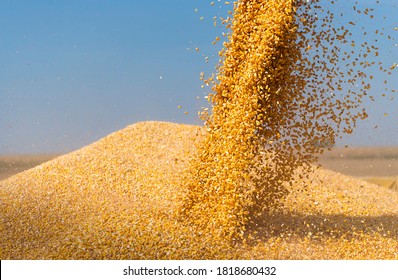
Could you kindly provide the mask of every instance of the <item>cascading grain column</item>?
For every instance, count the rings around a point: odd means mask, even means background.
[[[209,229],[212,234],[234,238],[242,235],[249,218],[249,209],[255,209],[258,202],[254,196],[260,193],[252,182],[253,175],[259,167],[256,158],[259,148],[278,134],[278,127],[284,122],[279,119],[285,117],[284,106],[293,96],[289,86],[292,82],[290,72],[297,56],[296,39],[295,1],[259,1],[247,0],[236,2],[234,9],[234,16],[231,23],[231,33],[222,53],[217,78],[213,88],[214,93],[211,97],[212,114],[206,122],[207,134],[199,150],[198,161],[193,163],[194,176],[189,185],[189,192],[184,211],[190,215],[197,226]]]

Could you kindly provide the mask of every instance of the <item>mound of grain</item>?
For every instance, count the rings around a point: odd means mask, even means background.
[[[281,207],[272,212],[265,212],[247,232],[246,242],[232,244],[198,231],[176,215],[187,192],[184,182],[188,163],[193,157],[197,143],[204,135],[203,129],[195,126],[157,122],[147,122],[134,124],[82,149],[60,157],[0,182],[0,259],[7,259],[256,259],[398,259],[398,193],[359,180],[321,169],[313,172],[310,185],[297,175],[297,180]]]

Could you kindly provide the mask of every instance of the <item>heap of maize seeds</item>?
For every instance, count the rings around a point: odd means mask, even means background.
[[[187,192],[184,180],[190,162],[195,156],[194,146],[200,143],[206,133],[201,127],[169,123],[147,122],[129,126],[77,151],[57,158],[0,182],[0,259],[7,259],[398,259],[398,193],[343,175],[320,169],[314,171],[308,183],[298,178],[278,209],[272,212],[267,211],[254,227],[247,229],[247,234],[252,236],[248,242],[232,243],[200,231],[181,220],[177,213]]]
[[[214,93],[209,97],[214,107],[204,128],[157,122],[140,123],[130,126],[78,151],[63,156],[0,182],[0,259],[398,259],[398,193],[355,179],[321,169],[313,169],[310,164],[320,149],[315,143],[326,141],[333,143],[340,131],[351,132],[357,119],[367,116],[357,105],[368,88],[366,83],[356,91],[339,99],[326,94],[336,80],[345,79],[340,73],[338,47],[328,40],[344,41],[347,35],[344,28],[335,30],[335,37],[316,28],[320,18],[327,28],[332,24],[332,15],[327,14],[322,18],[317,1],[242,0],[235,3],[233,19],[226,20],[231,32],[223,52],[216,81],[213,85]],[[340,82],[360,82],[366,74],[360,71]],[[329,55],[324,62],[314,59]]]

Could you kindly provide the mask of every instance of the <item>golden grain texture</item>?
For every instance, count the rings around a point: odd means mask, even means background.
[[[263,207],[275,203],[284,192],[281,186],[282,181],[289,181],[292,170],[299,165],[300,151],[305,151],[305,146],[292,153],[292,146],[279,140],[283,137],[285,142],[297,140],[298,135],[294,129],[288,130],[289,134],[282,135],[281,129],[288,126],[287,122],[298,112],[290,106],[301,99],[302,85],[301,76],[293,73],[300,53],[297,43],[297,28],[294,1],[239,1],[235,3],[230,35],[221,56],[221,61],[213,88],[214,93],[210,95],[212,112],[206,121],[207,135],[199,149],[198,160],[192,163],[192,180],[187,182],[189,194],[182,213],[200,229],[209,230],[211,234],[235,240],[241,237],[250,221],[249,217],[263,211]],[[262,165],[258,157],[261,153],[261,147],[269,147],[270,142],[279,142],[278,153],[273,154],[274,167]],[[211,213],[208,218],[203,213]]]
[[[233,244],[199,231],[176,214],[187,193],[183,180],[187,175],[188,162],[194,158],[195,148],[205,133],[205,129],[195,126],[158,122],[145,122],[129,126],[77,151],[60,157],[0,182],[0,259],[7,259],[398,259],[398,193],[340,174],[320,169],[311,174],[310,182],[298,178],[279,208],[256,217],[256,223],[246,230],[246,240]]]

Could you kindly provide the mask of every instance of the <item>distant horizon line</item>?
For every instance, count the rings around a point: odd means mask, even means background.
[[[59,156],[68,154],[79,150],[92,144],[87,144],[89,145],[83,146],[74,150],[63,152],[60,151],[56,152],[44,152],[46,151],[40,152],[14,152],[16,153],[10,152],[12,153],[6,152],[0,152],[0,157],[10,157],[31,156]],[[331,147],[332,151],[334,149],[387,149],[398,149],[398,145],[354,145],[347,145],[347,147],[338,145]],[[328,151],[328,148],[325,148],[324,151]]]

